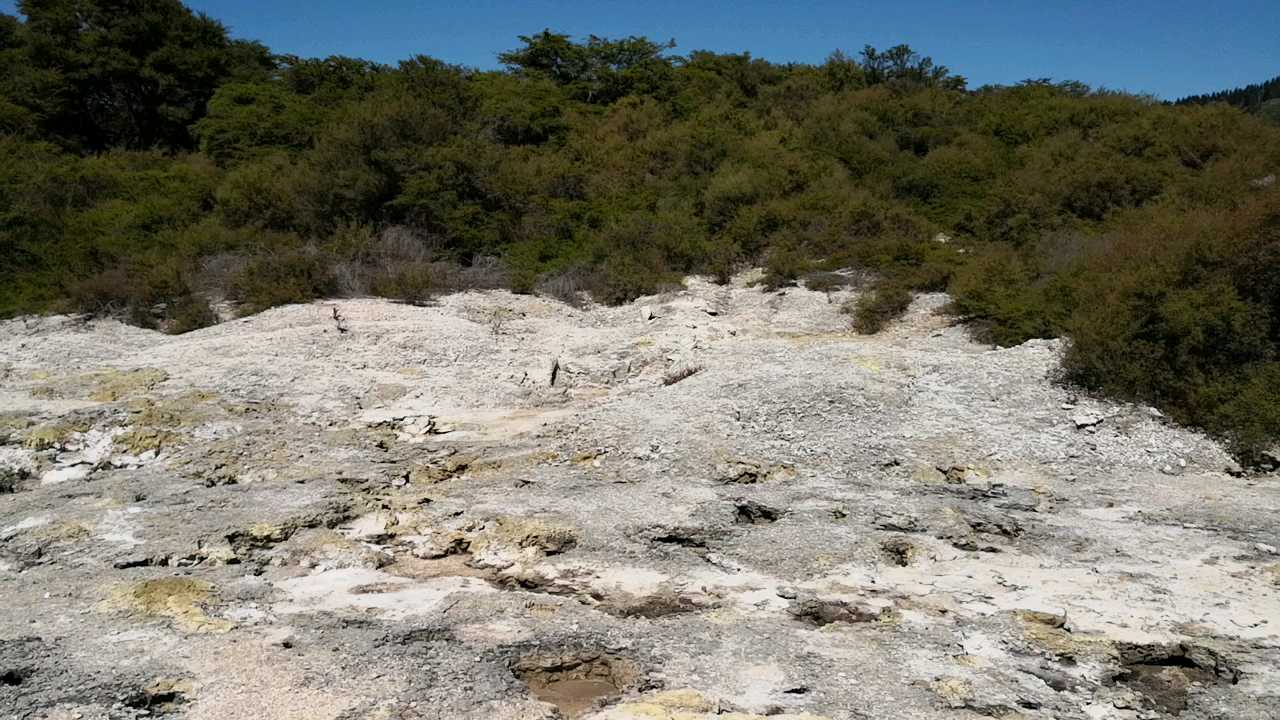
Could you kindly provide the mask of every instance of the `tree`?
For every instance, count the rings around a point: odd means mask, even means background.
[[[763,87],[780,83],[787,77],[784,69],[765,60],[752,57],[751,53],[718,53],[702,50],[690,52],[688,58],[681,63],[681,76],[687,83],[694,81],[694,92],[711,95],[717,92],[698,80],[714,79],[715,84],[745,98],[756,98]]]
[[[255,83],[228,83],[219,88],[209,101],[207,115],[192,126],[201,151],[220,163],[243,160],[281,150],[300,150],[309,146],[323,113],[308,97],[291,93],[282,83],[259,82]]]
[[[842,51],[838,49],[828,56],[820,68],[828,86],[832,91],[839,92],[861,88],[865,86],[866,80],[863,68],[857,62]]]
[[[1203,95],[1195,95],[1182,98],[1176,101],[1177,105],[1194,104],[1206,104],[1216,102],[1223,102],[1253,112],[1257,112],[1266,103],[1271,100],[1280,100],[1280,75],[1260,83],[1251,84],[1244,87],[1225,90]]]
[[[1262,103],[1258,110],[1258,114],[1262,117],[1276,124],[1280,124],[1280,98],[1276,98]]]
[[[75,148],[96,152],[110,147],[184,149],[194,145],[188,127],[202,116],[207,102],[219,84],[230,78],[264,76],[273,64],[266,49],[260,44],[229,40],[225,27],[207,16],[191,12],[177,0],[22,0],[19,6],[26,19],[28,57],[35,70],[55,73],[61,90],[56,102],[32,109],[48,132]]]
[[[629,94],[657,94],[670,84],[672,77],[672,59],[664,54],[675,46],[675,40],[659,44],[639,35],[616,40],[590,35],[585,43],[575,43],[568,35],[545,30],[535,36],[519,36],[525,47],[499,54],[499,61],[517,73],[546,77],[560,85],[568,87],[576,98],[590,103],[607,104]]]
[[[326,58],[303,58],[293,55],[284,55],[277,58],[281,79],[291,92],[310,97],[319,104],[331,105],[365,96],[372,91],[378,78],[388,73],[391,69],[384,65],[364,60],[342,56],[330,56]]]
[[[964,77],[952,75],[946,66],[935,65],[931,57],[921,56],[907,45],[901,44],[882,52],[867,44],[861,53],[861,65],[868,85],[885,83],[890,84],[906,84],[918,86],[938,86],[946,89],[963,90],[966,83]]]
[[[64,79],[57,72],[36,67],[32,61],[31,35],[25,24],[13,16],[0,14],[0,131],[28,136],[37,136],[45,118],[65,111],[69,90]]]

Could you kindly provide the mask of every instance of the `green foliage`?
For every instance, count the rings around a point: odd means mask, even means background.
[[[545,30],[535,36],[519,36],[525,47],[500,54],[499,61],[519,72],[548,79],[557,84],[566,87],[575,98],[589,103],[608,104],[630,94],[657,94],[670,84],[673,75],[672,60],[664,56],[665,52],[675,46],[675,42],[657,43],[646,38],[634,36],[616,40],[590,35],[585,43],[575,43],[566,35]]]
[[[681,287],[684,274],[692,271],[695,263],[701,256],[696,245],[697,233],[693,219],[678,210],[672,209],[654,214],[638,213],[625,216],[594,233],[589,241],[594,263],[599,269],[586,288],[598,301],[610,304],[626,302],[642,296]]]
[[[766,289],[774,290],[784,287],[796,285],[801,276],[807,273],[812,266],[809,260],[793,246],[779,245],[770,252],[765,265],[765,274],[762,283]]]
[[[879,332],[892,320],[902,314],[910,304],[913,296],[909,286],[896,282],[879,282],[874,288],[858,297],[852,307],[847,306],[843,309],[853,316],[853,327],[858,333],[871,334]]]
[[[887,83],[920,86],[938,86],[954,90],[964,89],[965,83],[964,78],[952,75],[946,66],[935,65],[931,57],[923,57],[906,45],[898,45],[882,52],[867,44],[861,52],[863,75],[867,84]]]
[[[221,163],[246,160],[275,151],[297,151],[308,147],[323,115],[307,97],[293,93],[279,83],[260,82],[256,83],[229,83],[218,88],[209,101],[207,115],[193,126],[201,152]]]
[[[487,127],[495,140],[508,145],[537,145],[562,137],[569,127],[564,113],[569,100],[562,88],[549,80],[535,77],[523,78],[505,74],[487,74],[477,78],[471,87],[479,102],[478,114],[480,123]]]
[[[1280,98],[1265,101],[1259,107],[1258,112],[1259,116],[1275,124],[1280,125]]]
[[[205,299],[189,293],[176,300],[173,308],[168,309],[170,320],[164,330],[170,334],[181,334],[217,324],[218,319],[216,314]]]
[[[1280,273],[1274,264],[1280,256],[1280,194],[1269,192],[1232,211],[1214,210],[1174,213],[1160,207],[1130,218],[1121,232],[1082,266],[1091,281],[1089,302],[1081,301],[1066,326],[1073,340],[1063,364],[1072,380],[1105,393],[1147,402],[1169,409],[1179,420],[1203,426],[1230,439],[1242,456],[1254,454],[1280,435],[1280,415],[1274,409],[1280,360]]]
[[[1218,102],[1225,103],[1245,109],[1251,112],[1257,112],[1269,103],[1280,99],[1280,75],[1260,83],[1252,84],[1244,87],[1221,91],[1209,94],[1185,97],[1177,101],[1178,105],[1197,104],[1205,104]]]
[[[322,227],[324,208],[316,206],[309,195],[320,194],[325,184],[310,164],[282,153],[276,153],[239,164],[223,175],[215,193],[217,211],[229,226],[286,231]]]
[[[335,294],[337,285],[330,259],[318,248],[311,246],[295,246],[266,249],[249,258],[240,272],[232,279],[230,288],[232,297],[241,302],[243,311],[248,315],[277,305],[306,302]]]
[[[230,40],[222,24],[190,11],[177,0],[150,0],[138,3],[106,2],[102,0],[22,0],[18,7],[26,19],[23,33],[14,33],[31,68],[22,85],[31,90],[41,89],[41,96],[28,93],[9,95],[9,101],[34,113],[45,132],[70,146],[96,150],[112,147],[138,149],[191,147],[188,127],[202,116],[207,101],[219,84],[229,79],[265,76],[271,66],[269,55],[261,45]]]
[[[842,92],[848,90],[860,89],[867,84],[866,75],[861,64],[840,50],[836,50],[829,56],[820,68],[827,90],[831,92]]]
[[[1069,379],[1101,393],[1148,402],[1227,438],[1245,455],[1280,436],[1273,399],[1280,391],[1280,244],[1276,238],[1280,135],[1265,97],[1251,114],[1220,104],[1178,106],[1046,79],[968,91],[963,78],[905,46],[831,54],[821,65],[775,64],[744,53],[671,53],[675,43],[537,33],[500,57],[507,70],[483,73],[420,56],[389,66],[346,57],[271,56],[258,44],[229,40],[222,25],[171,0],[25,0],[22,19],[0,15],[0,316],[69,309],[108,314],[175,333],[216,321],[209,304],[232,301],[243,313],[333,295],[379,295],[417,303],[460,288],[498,287],[615,304],[677,286],[690,273],[726,281],[739,269],[764,266],[766,287],[842,285],[848,269],[877,281],[851,310],[855,328],[874,333],[907,307],[913,292],[945,291],[979,337],[1004,346],[1037,337],[1070,336]]]
[[[1039,272],[1027,254],[1003,245],[980,249],[977,256],[958,270],[949,287],[954,299],[950,310],[968,321],[978,337],[998,345],[1013,345],[1032,338],[1052,337],[1060,334],[1073,301],[1068,288],[1061,287],[1059,279]]]
[[[280,76],[284,86],[290,93],[305,97],[322,107],[330,107],[362,98],[374,89],[379,78],[389,71],[385,66],[359,59],[340,56],[332,56],[322,59],[286,55],[278,57]]]

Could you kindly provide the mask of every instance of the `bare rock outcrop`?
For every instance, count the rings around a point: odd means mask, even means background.
[[[993,351],[937,312],[947,298],[928,294],[879,336],[855,336],[838,309],[855,292],[840,285],[767,294],[740,278],[725,287],[692,278],[685,290],[615,308],[574,308],[546,299],[493,292],[456,294],[426,308],[363,299],[284,307],[174,338],[108,321],[44,318],[0,323],[0,714],[25,718],[410,719],[973,718],[1111,720],[1279,717],[1280,489],[1274,477],[1245,475],[1214,442],[1138,407],[1077,398],[1052,381],[1062,343],[1045,340]]]

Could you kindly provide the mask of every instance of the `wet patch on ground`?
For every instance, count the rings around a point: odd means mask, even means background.
[[[547,652],[534,652],[525,655],[512,665],[512,672],[538,700],[555,705],[565,717],[572,719],[582,717],[590,711],[620,698],[624,692],[640,687],[643,678],[639,665],[633,661],[613,654],[585,650],[565,653]]]

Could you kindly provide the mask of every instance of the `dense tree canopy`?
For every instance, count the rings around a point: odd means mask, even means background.
[[[590,35],[584,44],[575,42],[567,35],[545,30],[535,36],[519,36],[525,47],[500,54],[498,60],[521,75],[546,78],[569,89],[572,96],[587,103],[608,104],[631,93],[654,94],[670,83],[673,61],[663,54],[675,46],[675,42],[657,43],[643,37],[630,37],[616,41]]]
[[[641,37],[576,39],[544,29],[501,56],[504,71],[479,72],[420,55],[392,67],[345,57],[314,59],[272,55],[260,45],[230,40],[223,26],[170,0],[25,0],[21,19],[0,15],[0,315],[65,309],[113,313],[137,323],[183,332],[214,321],[210,303],[229,299],[244,312],[329,295],[376,294],[417,302],[453,288],[496,287],[617,303],[671,286],[691,272],[722,278],[754,264],[766,267],[766,285],[843,283],[833,269],[856,268],[871,284],[851,310],[854,326],[872,332],[902,309],[916,290],[947,290],[974,332],[999,344],[1062,334],[1072,338],[1065,369],[1071,380],[1115,396],[1159,404],[1178,418],[1223,435],[1247,456],[1280,436],[1280,197],[1280,128],[1224,104],[1176,106],[1048,79],[968,91],[964,79],[907,46],[833,53],[821,65],[771,63],[744,53],[687,52]]]
[[[18,5],[27,22],[4,18],[4,74],[9,77],[6,99],[34,127],[68,147],[96,151],[112,148],[145,149],[178,149],[190,145],[189,126],[203,114],[205,104],[220,84],[234,77],[265,76],[271,65],[268,52],[259,44],[229,40],[223,26],[213,19],[190,12],[177,0],[137,0],[118,2],[51,0],[24,0]]]

